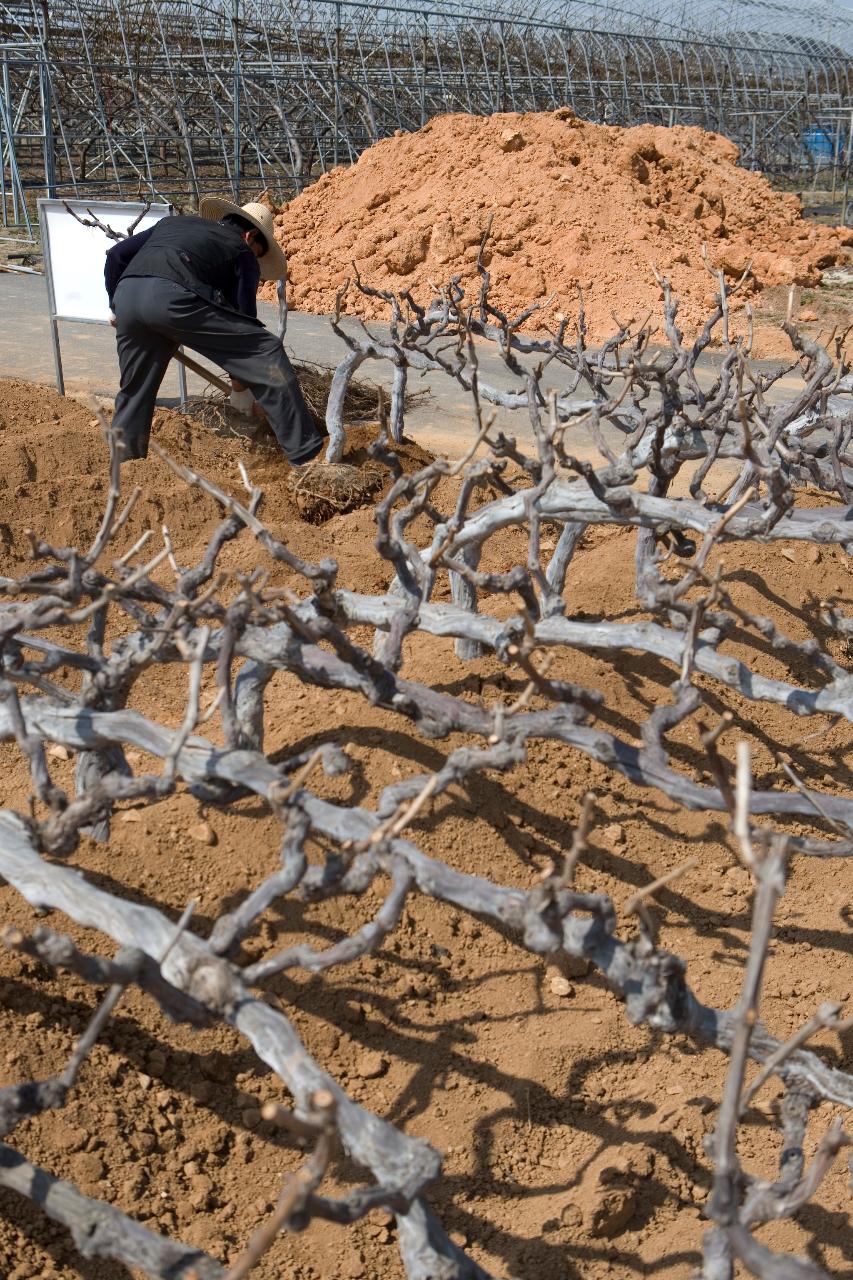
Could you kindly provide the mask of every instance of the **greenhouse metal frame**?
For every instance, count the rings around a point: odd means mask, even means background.
[[[397,130],[414,130],[436,114],[547,111],[570,105],[584,119],[613,124],[691,124],[722,132],[740,144],[743,163],[801,183],[815,180],[821,170],[834,189],[849,174],[853,139],[853,60],[846,12],[831,5],[739,4],[692,11],[692,25],[666,10],[630,12],[602,2],[525,15],[503,8],[486,17],[465,7],[422,9],[344,0],[285,4],[270,0],[227,0],[214,6],[171,0],[0,0],[0,201],[4,226],[26,224],[36,196],[152,196],[191,208],[205,191],[228,191],[243,200],[266,188],[275,200],[288,197],[336,165],[352,163],[367,146]]]

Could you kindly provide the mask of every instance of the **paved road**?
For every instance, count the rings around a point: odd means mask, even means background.
[[[45,284],[40,276],[0,274],[0,313],[5,318],[0,326],[0,376],[17,377],[52,385],[55,381]],[[407,431],[424,444],[459,456],[475,434],[470,400],[462,389],[445,377],[431,374],[410,380],[411,391],[429,390],[407,417]],[[107,326],[59,322],[66,391],[72,395],[92,394],[107,399],[114,395],[119,381],[113,331]],[[290,312],[286,346],[291,359],[334,367],[346,352],[346,345],[333,333],[326,317]],[[390,371],[385,361],[363,364],[360,375],[365,381],[381,383],[390,391]],[[177,405],[179,393],[177,370],[173,363],[163,383],[159,404]],[[484,367],[500,386],[510,384],[490,353],[485,355]],[[518,433],[520,428],[529,434],[523,415],[502,415],[502,424]],[[277,326],[277,308],[260,303],[259,316],[271,329]],[[201,393],[207,384],[190,373],[187,386],[191,394]],[[381,335],[385,326],[375,325],[374,330]]]
[[[0,376],[15,377],[54,385],[54,370],[44,278],[5,273],[0,274]],[[458,385],[442,375],[428,374],[422,378],[410,377],[410,389],[429,391],[407,416],[407,432],[422,444],[452,457],[463,454],[476,433],[470,399]],[[60,333],[67,394],[91,394],[110,400],[118,387],[118,372],[113,331],[107,326],[60,322]],[[292,312],[289,316],[286,347],[292,359],[331,367],[337,364],[347,349],[324,317]],[[478,348],[482,376],[498,387],[509,388],[511,380],[487,343]],[[498,411],[496,426],[528,442],[532,433],[525,413]],[[390,369],[384,361],[363,364],[360,376],[390,388]],[[162,386],[160,404],[177,405],[179,392],[176,367],[173,363]],[[560,391],[568,386],[569,371],[555,366],[548,376],[549,385]],[[268,304],[259,304],[260,319],[275,329],[277,310]],[[187,383],[191,394],[200,394],[208,384],[190,373]],[[703,362],[702,381],[711,381],[717,357],[711,356]],[[382,325],[370,325],[379,336],[386,331]],[[623,438],[611,428],[614,446]]]

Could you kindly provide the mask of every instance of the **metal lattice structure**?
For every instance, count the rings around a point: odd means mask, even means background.
[[[425,10],[340,0],[225,0],[209,5],[167,0],[0,0],[0,145],[3,149],[3,222],[19,221],[27,192],[76,195],[147,193],[190,204],[204,191],[226,189],[244,197],[264,187],[284,197],[336,164],[351,162],[371,143],[398,130],[412,130],[439,113],[547,110],[570,104],[581,117],[608,123],[694,124],[723,132],[741,144],[744,163],[796,177],[822,159],[835,170],[849,165],[853,122],[853,44],[851,12],[824,0],[801,5],[745,2],[679,8],[669,3],[626,9],[606,2],[536,9],[535,16],[500,7],[489,18],[458,6]]]

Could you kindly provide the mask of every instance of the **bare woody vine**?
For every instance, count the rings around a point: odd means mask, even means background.
[[[840,1123],[828,1127],[811,1162],[803,1155],[807,1125],[822,1102],[853,1109],[853,1079],[807,1046],[818,1029],[847,1026],[836,1004],[805,1014],[801,1030],[782,1044],[761,1023],[758,1004],[774,913],[792,858],[842,858],[853,854],[853,799],[818,793],[779,755],[777,786],[754,786],[749,748],[711,708],[707,691],[722,687],[801,716],[853,717],[851,671],[828,651],[843,652],[853,624],[837,607],[822,609],[819,636],[798,642],[734,602],[716,552],[732,540],[851,544],[853,389],[840,334],[819,346],[788,324],[791,365],[770,375],[750,365],[749,338],[731,337],[730,297],[742,284],[717,276],[718,302],[697,340],[685,343],[668,283],[661,278],[663,326],[621,324],[598,350],[588,348],[583,316],[539,338],[491,305],[483,257],[479,298],[468,307],[455,279],[424,309],[409,295],[389,296],[390,337],[342,327],[343,289],[333,324],[350,348],[334,379],[328,409],[330,463],[343,455],[345,387],[365,359],[390,361],[394,392],[371,453],[390,478],[375,511],[376,553],[394,572],[389,590],[371,596],[348,589],[331,558],[308,564],[271,532],[247,470],[239,498],[167,458],[171,468],[218,503],[223,516],[198,565],[181,567],[167,535],[123,545],[135,494],[121,506],[117,443],[104,422],[111,483],[100,529],[88,549],[51,546],[32,535],[32,571],[0,582],[1,733],[28,761],[33,796],[29,812],[0,811],[0,875],[35,907],[53,909],[102,937],[89,953],[49,926],[5,930],[5,944],[108,991],[61,1075],[0,1090],[0,1122],[6,1138],[24,1118],[62,1105],[84,1082],[87,1056],[127,988],[137,986],[173,1020],[232,1026],[282,1081],[282,1102],[266,1115],[311,1149],[303,1165],[284,1181],[275,1211],[227,1267],[38,1169],[11,1145],[0,1145],[0,1184],[30,1198],[70,1231],[81,1255],[113,1258],[161,1280],[236,1280],[253,1269],[279,1231],[322,1219],[348,1225],[377,1209],[395,1214],[400,1255],[409,1280],[482,1280],[488,1273],[449,1238],[430,1203],[430,1188],[442,1175],[442,1154],[356,1103],[302,1044],[286,1012],[263,999],[265,984],[289,969],[321,974],[383,946],[411,897],[424,894],[507,932],[542,959],[584,958],[624,1003],[626,1019],[729,1055],[729,1073],[706,1155],[714,1175],[704,1240],[703,1280],[729,1280],[738,1259],[756,1277],[817,1280],[825,1274],[814,1261],[773,1253],[755,1237],[758,1225],[798,1213],[850,1138]],[[450,786],[520,765],[530,743],[545,740],[603,763],[617,786],[620,776],[685,808],[723,814],[733,851],[754,879],[753,936],[740,999],[730,1011],[706,1007],[691,990],[686,964],[658,944],[652,885],[634,895],[622,929],[611,897],[574,887],[597,809],[590,795],[581,807],[573,842],[536,886],[524,892],[453,868],[421,850],[409,828]],[[270,875],[201,937],[189,904],[181,919],[95,886],[72,866],[82,831],[106,842],[117,806],[165,797],[181,787],[223,808],[253,793],[281,823],[280,860]],[[348,757],[333,741],[278,764],[265,753],[264,724],[271,678],[282,670],[310,685],[357,694],[436,742],[457,737],[439,770],[386,785],[373,808],[330,802],[315,792],[317,771],[346,772]],[[574,620],[565,588],[567,569],[586,530],[597,524],[636,528],[636,590],[644,620]],[[464,459],[437,459],[406,475],[392,446],[403,434],[407,376],[439,369],[471,393],[477,431]],[[553,670],[571,650],[592,651],[614,665],[627,653],[655,655],[672,673],[669,686],[634,740],[609,729],[600,692],[561,679]],[[357,897],[381,888],[384,904],[358,931],[323,950],[298,944],[241,964],[240,950],[276,899]],[[404,646],[413,633],[453,639],[463,660],[490,654],[524,683],[516,701],[462,698],[405,676]],[[775,1181],[757,1180],[737,1160],[737,1131],[750,1100],[772,1075],[782,1082],[782,1158]],[[132,709],[134,685],[143,672],[168,664],[185,668],[188,694],[181,724],[167,728]],[[735,627],[761,637],[783,664],[809,667],[810,683],[761,675],[725,649]],[[246,577],[220,569],[220,552],[237,537],[256,540],[259,567]],[[322,1189],[342,1149],[363,1171],[363,1186],[337,1199]],[[51,776],[49,742],[76,753],[76,792],[67,795]],[[496,428],[490,405],[520,410],[533,428],[531,448]],[[690,730],[707,763],[700,780],[674,756],[672,734]],[[477,363],[484,341],[498,351],[510,390],[488,384]],[[516,562],[498,564],[489,543],[509,529]],[[160,758],[157,772],[133,772],[128,750]],[[723,343],[710,380],[698,365],[713,338]],[[202,706],[203,671],[215,667],[216,697]],[[286,570],[291,586],[271,586],[262,561]],[[800,378],[792,400],[777,394],[783,372]],[[804,485],[821,491],[824,506],[797,505]],[[732,475],[726,491],[708,496],[721,464]],[[567,390],[547,390],[557,366]]]

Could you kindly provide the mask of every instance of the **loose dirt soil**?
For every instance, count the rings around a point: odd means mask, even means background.
[[[697,1266],[710,1168],[701,1143],[712,1127],[726,1066],[722,1055],[627,1024],[623,1008],[595,976],[572,976],[568,993],[555,995],[545,965],[498,932],[443,906],[415,898],[380,953],[320,978],[293,973],[269,988],[314,1053],[355,1097],[445,1152],[445,1175],[430,1197],[457,1240],[499,1276],[543,1280],[615,1276],[685,1280]],[[69,1107],[20,1125],[11,1139],[28,1157],[161,1229],[231,1260],[273,1203],[283,1175],[301,1159],[289,1140],[260,1120],[259,1105],[288,1094],[231,1031],[173,1028],[141,995],[128,994],[88,1063]],[[702,999],[723,1008],[737,999],[749,929],[750,887],[715,816],[683,813],[661,796],[632,787],[569,749],[533,744],[526,764],[510,775],[489,774],[444,797],[416,820],[412,836],[451,865],[510,884],[531,886],[568,841],[586,789],[600,797],[592,846],[579,871],[579,887],[613,894],[623,933],[634,927],[620,912],[632,892],[696,853],[701,865],[659,895],[662,941],[688,961],[688,977]],[[222,813],[180,791],[167,801],[120,814],[109,848],[84,840],[72,863],[100,885],[178,914],[192,895],[201,903],[192,928],[205,935],[220,912],[273,869],[278,855],[279,827],[255,799]],[[0,574],[25,571],[28,526],[55,544],[85,543],[96,528],[105,489],[105,448],[87,410],[40,387],[0,382]],[[762,1012],[773,1033],[785,1039],[823,999],[850,1001],[853,863],[798,859],[780,912]],[[351,695],[304,687],[292,676],[279,676],[269,694],[268,749],[283,754],[335,739],[355,763],[349,777],[316,781],[323,795],[369,804],[388,781],[438,766],[460,741],[425,742],[399,720]],[[175,413],[160,413],[154,437],[181,460],[239,492],[238,457],[268,492],[261,514],[302,557],[336,556],[342,583],[368,592],[384,589],[391,573],[372,548],[372,511],[365,507],[314,526],[299,519],[280,456],[205,432]],[[16,954],[0,955],[0,1086],[60,1069],[98,994],[74,978],[52,974]],[[831,597],[851,607],[850,561],[841,551],[727,546],[724,562],[737,599],[802,640],[816,626],[816,600]],[[714,688],[710,708],[733,710],[736,731],[753,742],[758,786],[782,785],[770,751],[783,746],[806,783],[849,794],[850,729],[822,717],[808,722]],[[327,1225],[280,1239],[256,1273],[264,1280],[401,1280],[392,1220],[375,1213],[350,1230]],[[78,1259],[65,1232],[9,1192],[0,1195],[0,1274],[11,1280],[50,1277],[120,1280],[122,1267]],[[182,565],[194,563],[217,520],[216,506],[153,459],[127,464],[122,484],[145,489],[125,541],[167,522]],[[620,618],[633,613],[633,533],[618,531],[590,535],[571,567],[566,593],[571,616]],[[571,654],[563,661],[566,675],[606,693],[606,723],[631,737],[674,675],[655,659]],[[809,1253],[834,1275],[853,1276],[853,1248],[843,1165],[796,1223],[762,1229],[767,1244]],[[359,926],[379,905],[373,892],[360,901],[276,905],[244,949],[244,959],[305,938],[323,946]],[[449,643],[417,637],[407,646],[405,674],[488,702],[515,696],[521,686],[495,660],[459,663]],[[770,1175],[780,1145],[770,1122],[776,1086],[769,1086],[748,1114],[740,1151],[749,1168]],[[177,724],[185,694],[184,675],[157,669],[138,684],[133,704],[150,715]],[[25,811],[29,787],[16,748],[0,746],[2,804]],[[765,673],[791,670],[764,643],[741,633],[730,648]],[[35,914],[10,888],[2,887],[0,920],[33,929]],[[817,1040],[826,1059],[853,1069],[853,1036]],[[262,558],[254,542],[229,545],[223,563],[249,571]],[[679,763],[699,775],[705,767],[693,731],[684,731]],[[822,1105],[808,1130],[810,1153],[836,1110]],[[94,940],[56,913],[45,921],[91,948]],[[359,1171],[338,1163],[328,1189],[355,1184]],[[510,564],[520,550],[508,533],[493,552]],[[71,786],[73,762],[50,757],[60,783]],[[200,819],[210,825],[213,844],[192,837]],[[406,445],[403,465],[416,466],[425,455]],[[799,658],[792,674],[809,682],[808,664]],[[345,461],[363,459],[363,439]],[[274,581],[300,583],[274,568]]]
[[[297,309],[323,313],[333,310],[336,294],[357,267],[366,285],[388,290],[408,289],[424,304],[457,273],[473,304],[480,286],[475,267],[478,247],[489,218],[494,220],[485,259],[492,279],[492,303],[513,316],[537,301],[546,305],[529,321],[529,328],[577,315],[578,291],[582,289],[590,340],[596,343],[615,332],[614,309],[623,323],[658,313],[661,294],[652,268],[668,274],[681,304],[679,320],[692,334],[712,309],[716,286],[701,259],[706,244],[711,267],[722,268],[731,284],[751,262],[752,282],[732,304],[736,311],[752,300],[761,319],[760,291],[775,286],[816,286],[824,269],[843,258],[853,233],[804,220],[799,197],[774,191],[762,175],[739,167],[737,147],[726,138],[691,127],[611,127],[582,121],[566,108],[554,113],[438,116],[418,132],[385,138],[364,152],[354,166],[333,170],[281,210],[276,219],[278,237],[288,256],[290,300]],[[387,304],[349,289],[344,308],[369,317],[388,316]],[[777,355],[777,338],[758,324],[756,355]]]

